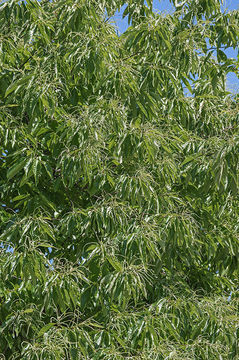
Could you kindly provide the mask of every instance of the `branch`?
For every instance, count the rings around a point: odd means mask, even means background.
[[[19,69],[22,69],[25,64],[34,56],[35,52],[29,56],[20,66]]]
[[[207,51],[221,49],[226,49],[229,47],[225,46],[221,46],[223,47],[212,47],[207,49]]]

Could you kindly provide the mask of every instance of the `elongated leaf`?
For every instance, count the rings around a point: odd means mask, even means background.
[[[7,179],[9,180],[11,179],[16,175],[24,168],[26,161],[26,159],[24,159],[15,164],[8,170],[7,175]]]
[[[24,84],[25,83],[27,83],[32,77],[32,73],[31,75],[27,75],[10,85],[7,89],[5,93],[5,97],[6,97],[11,93],[16,90],[17,87]]]
[[[49,323],[45,325],[40,329],[40,330],[37,335],[37,338],[41,337],[43,335],[50,329],[54,326],[55,326],[55,323]]]

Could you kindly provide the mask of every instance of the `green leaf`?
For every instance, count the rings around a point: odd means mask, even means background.
[[[24,168],[26,161],[26,159],[24,159],[20,161],[12,166],[7,172],[7,179],[10,180],[16,175]]]
[[[27,75],[15,82],[10,85],[7,89],[5,93],[5,97],[6,97],[15,90],[17,90],[15,89],[21,85],[25,84],[27,82],[31,79],[33,75],[31,74],[32,75]]]
[[[181,76],[182,79],[187,88],[190,92],[192,94],[193,94],[193,90],[187,78],[185,77],[187,76]]]
[[[25,311],[24,309],[24,314],[28,313],[27,314],[34,312],[34,309],[26,309]]]
[[[182,162],[181,166],[182,164],[182,166],[187,164],[187,163],[191,162],[197,158],[197,156],[193,155],[192,155],[188,157]]]
[[[148,116],[147,112],[143,105],[142,105],[140,101],[137,101],[137,104],[142,112],[146,117]]]
[[[220,62],[221,60],[225,62],[227,61],[227,56],[222,50],[218,49],[217,52],[218,61]]]
[[[106,257],[109,262],[115,270],[120,272],[121,271],[123,270],[123,266],[121,264],[118,260],[112,257],[107,255]]]
[[[12,201],[14,202],[28,198],[29,198],[29,194],[21,194],[23,195],[19,195],[13,198]]]
[[[55,323],[49,323],[45,325],[41,328],[36,337],[38,338],[42,336],[43,335],[48,332],[48,330],[54,326],[55,326]]]

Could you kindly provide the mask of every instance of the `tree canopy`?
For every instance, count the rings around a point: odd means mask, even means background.
[[[225,48],[239,49],[239,11],[222,12],[220,0],[173,1],[175,11],[171,14],[157,14],[152,11],[152,0],[101,0],[27,1],[9,0],[0,4],[0,200],[3,205],[0,209],[0,356],[5,359],[44,360],[78,359],[107,360],[134,359],[138,360],[193,359],[201,360],[238,359],[239,317],[238,289],[239,223],[238,187],[239,183],[239,96],[229,92],[226,85],[227,72],[238,72],[238,60],[226,57]],[[125,4],[124,17],[128,16],[130,27],[118,37],[112,17]]]

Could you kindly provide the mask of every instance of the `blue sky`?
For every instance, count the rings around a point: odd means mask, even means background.
[[[160,0],[154,0],[153,3],[154,12],[167,13],[173,12],[173,7],[169,0],[164,0],[158,1]],[[122,9],[122,11],[116,14],[113,19],[116,23],[116,25],[118,28],[119,33],[123,33],[127,28],[128,27],[128,23],[127,18],[123,19],[122,18],[122,14],[124,9]],[[235,74],[233,73],[229,73],[227,77],[227,83],[228,89],[234,93],[239,91],[239,80]],[[226,10],[230,11],[235,10],[239,10],[239,1],[237,0],[225,0],[222,6],[222,10]],[[237,59],[238,50],[234,50],[233,48],[228,48],[225,52],[227,56],[233,58]]]

